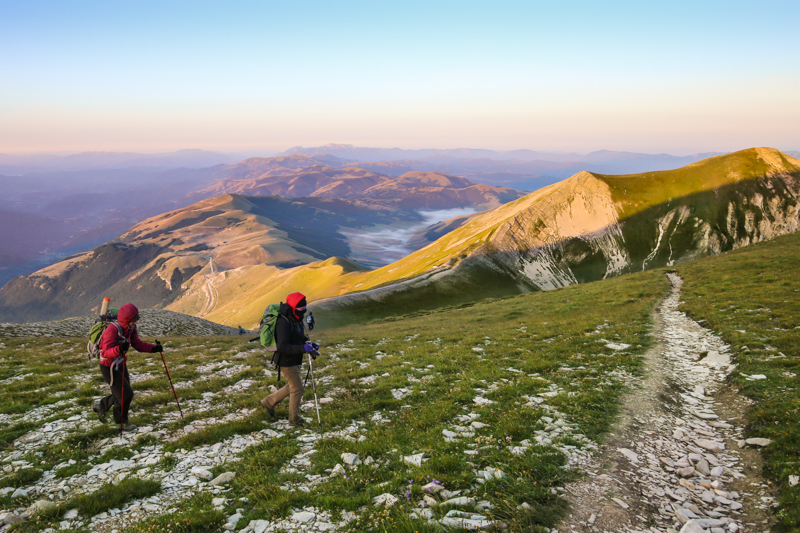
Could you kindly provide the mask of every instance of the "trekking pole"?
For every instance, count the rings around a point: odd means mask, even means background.
[[[171,386],[173,394],[176,400],[176,404],[178,405],[182,420],[184,417],[174,387],[169,371],[164,358],[163,351],[160,352],[163,364]],[[160,346],[160,342],[156,339],[156,344]]]
[[[314,397],[316,410],[318,418],[318,423],[321,427],[321,422],[316,387],[313,370],[313,366],[312,362],[313,358],[311,353],[309,353],[309,369],[311,376],[312,384],[314,391]]]
[[[122,439],[123,432],[124,416],[124,395],[125,377],[126,371],[125,354],[123,354],[122,368],[121,385],[121,394],[120,417],[120,439]]]

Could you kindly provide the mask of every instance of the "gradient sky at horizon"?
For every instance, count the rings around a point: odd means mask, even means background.
[[[385,2],[0,2],[0,152],[65,151],[165,151],[193,147],[230,152],[276,152],[295,145],[313,146],[331,142],[383,147],[528,149],[585,152],[602,149],[681,154],[769,146],[785,150],[800,150],[800,32],[796,31],[800,2]]]

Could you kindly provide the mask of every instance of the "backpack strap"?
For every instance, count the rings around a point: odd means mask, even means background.
[[[272,361],[273,365],[277,368],[277,377],[276,382],[280,382],[281,374],[280,357],[277,351],[277,335],[275,335],[276,345],[275,349],[273,353]],[[282,317],[288,321],[291,329],[291,321],[284,315],[279,313],[278,319]],[[277,319],[276,321],[276,328],[277,326]],[[266,349],[269,351],[269,348]]]
[[[116,321],[110,322],[117,328],[118,336],[118,340],[130,341],[130,337],[133,333],[137,331],[135,324],[131,329],[129,337],[124,337],[124,330],[122,326]]]

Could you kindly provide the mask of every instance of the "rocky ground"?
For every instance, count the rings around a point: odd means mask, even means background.
[[[335,513],[313,506],[295,508],[284,518],[253,520],[243,518],[251,504],[231,489],[237,466],[249,449],[277,439],[295,442],[298,450],[281,468],[281,491],[307,493],[322,491],[338,478],[349,479],[368,470],[416,471],[432,458],[426,452],[407,454],[388,449],[381,457],[361,456],[353,449],[377,428],[401,416],[410,403],[397,410],[383,409],[334,427],[317,429],[314,403],[303,404],[308,427],[295,430],[284,419],[269,423],[259,430],[168,453],[164,447],[187,434],[252,416],[255,350],[204,348],[201,340],[185,349],[195,352],[218,353],[216,360],[191,357],[194,377],[174,382],[179,391],[213,379],[231,384],[186,402],[182,409],[194,422],[176,429],[177,411],[167,410],[134,433],[101,440],[89,462],[91,468],[69,476],[55,474],[75,465],[69,461],[53,466],[31,485],[1,488],[0,496],[27,497],[30,506],[0,511],[0,533],[11,523],[29,519],[37,512],[79,494],[94,494],[105,484],[132,478],[159,481],[161,492],[87,518],[72,510],[62,516],[58,528],[116,533],[150,516],[179,512],[183,502],[197,494],[210,494],[214,507],[227,513],[226,530],[246,532],[362,530],[399,501],[414,506],[410,518],[453,529],[502,530],[508,525],[491,517],[493,506],[480,489],[514,474],[501,464],[477,460],[499,450],[510,456],[524,456],[529,449],[554,449],[567,457],[567,467],[585,474],[584,480],[550,490],[569,499],[573,511],[555,531],[686,533],[731,533],[769,530],[769,510],[773,502],[771,487],[756,475],[760,472],[758,447],[770,445],[761,439],[742,440],[742,415],[747,404],[724,383],[732,368],[729,349],[714,335],[678,311],[681,279],[671,276],[672,289],[655,314],[657,346],[647,353],[643,379],[622,371],[607,372],[594,382],[596,387],[622,383],[633,387],[624,400],[623,412],[610,440],[601,448],[581,433],[576,423],[550,401],[580,394],[537,373],[526,373],[512,365],[502,369],[506,378],[470,382],[472,404],[446,423],[440,440],[458,445],[464,464],[470,465],[469,488],[454,488],[431,477],[420,491],[399,492],[389,485],[373,498],[370,508]],[[39,425],[14,441],[14,450],[0,453],[1,477],[37,466],[39,450],[64,439],[73,432],[99,425],[95,415],[71,398],[17,415],[2,415],[1,421],[9,425],[27,422]],[[522,440],[488,438],[492,425],[480,412],[493,405],[492,395],[514,384],[514,378],[536,382],[538,393],[520,396],[520,407],[544,413],[540,425]],[[436,365],[400,361],[404,353],[390,354],[380,349],[354,363],[371,374],[355,380],[366,393],[391,375],[371,369],[387,357],[403,370],[405,385],[391,387],[391,397],[401,403],[428,392],[429,383],[441,378]],[[350,363],[351,344],[331,346],[316,372],[323,418],[345,392],[328,369],[338,363]],[[332,438],[343,444],[339,463],[323,471],[313,468],[314,457]],[[159,363],[150,361],[131,377],[134,386],[153,380]],[[109,450],[128,447],[136,452],[124,459],[100,460]],[[485,343],[469,348],[481,361],[494,341],[486,337]],[[622,354],[631,345],[598,339],[607,348]],[[234,404],[238,394],[252,407],[220,409]],[[419,335],[408,335],[403,343],[413,348]],[[135,443],[146,434],[154,438],[146,447]],[[76,382],[87,382],[93,374],[75,374]],[[587,335],[600,337],[607,323]],[[561,363],[564,373],[581,369]],[[24,372],[8,380],[25,379]]]
[[[155,309],[142,309],[140,313],[141,319],[138,325],[140,336],[162,337],[167,336],[199,336],[222,335],[239,335],[238,329],[208,321],[203,319],[170,311]],[[0,323],[0,337],[27,337],[32,336],[55,337],[88,337],[88,333],[95,321],[96,316],[84,316],[55,321],[19,324],[13,323]]]
[[[566,494],[574,509],[560,531],[601,532],[615,531],[684,533],[769,532],[770,508],[775,500],[771,485],[760,477],[760,456],[755,449],[771,444],[767,439],[743,439],[743,415],[749,402],[726,385],[726,378],[732,370],[729,347],[720,339],[678,310],[682,281],[676,274],[670,274],[671,292],[655,312],[657,345],[646,354],[646,375],[625,400],[622,416],[611,439],[587,467],[585,480],[567,486]],[[749,376],[758,380],[764,376]]]

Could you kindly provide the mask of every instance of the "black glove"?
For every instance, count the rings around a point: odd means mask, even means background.
[[[151,352],[152,353],[162,353],[163,351],[163,346],[159,343],[161,342],[156,341],[155,345],[152,347]]]
[[[118,345],[120,351],[120,355],[125,353],[129,350],[130,346],[129,341],[125,340]]]
[[[313,348],[314,352],[318,352],[320,347],[320,344],[318,343],[313,343],[312,341],[311,345]]]

